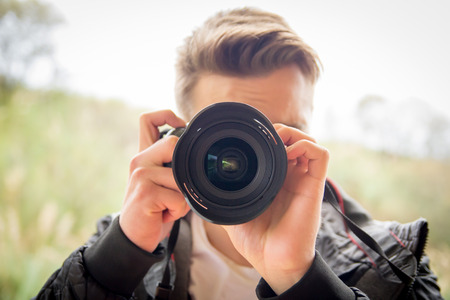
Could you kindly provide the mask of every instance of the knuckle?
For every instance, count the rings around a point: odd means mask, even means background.
[[[163,139],[165,143],[166,143],[172,148],[174,148],[177,143],[179,138],[177,136],[171,135],[172,136],[168,136]]]
[[[278,131],[285,131],[287,128],[287,126],[283,124],[279,123],[275,124],[274,123],[274,128]]]
[[[138,167],[134,169],[133,170],[130,177],[131,177],[131,180],[139,182],[150,179],[149,178],[149,172],[147,169],[147,168],[142,167]]]
[[[175,115],[173,111],[169,109],[167,109],[159,111],[161,114],[170,115]]]
[[[151,117],[151,113],[145,112],[147,113],[142,113],[139,115],[139,119],[140,123],[147,123],[147,120]]]
[[[285,127],[285,125],[281,123],[274,123],[273,126],[276,130],[279,130]]]
[[[322,146],[322,148],[323,154],[322,154],[325,159],[329,160],[330,156],[330,151],[326,148]]]
[[[140,167],[135,169],[132,173],[130,177],[130,182],[132,182],[131,186],[132,186],[134,190],[133,194],[134,194],[136,199],[141,199],[141,200],[145,199],[151,201],[158,197],[158,189],[156,185],[152,180],[151,175],[151,171],[146,168]]]
[[[142,160],[140,155],[138,154],[131,159],[129,166],[129,169],[130,173],[137,169],[141,166],[141,160]]]

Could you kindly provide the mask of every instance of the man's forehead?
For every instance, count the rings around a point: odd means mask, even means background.
[[[281,123],[298,128],[307,125],[306,121],[311,113],[313,90],[313,85],[303,75],[297,66],[289,66],[276,70],[268,75],[246,77],[228,76],[217,74],[203,74],[199,79],[193,91],[192,96],[193,106],[192,112],[194,114],[210,104],[228,101],[245,103],[258,109],[264,114],[274,123]]]
[[[256,99],[267,100],[285,98],[291,98],[296,95],[301,94],[302,90],[310,88],[311,84],[307,81],[300,70],[297,66],[288,66],[276,70],[263,76],[248,76],[244,77],[224,75],[211,73],[205,73],[200,76],[194,89],[195,100],[200,99],[200,102],[203,97],[213,98],[219,101],[227,100],[222,98],[228,98],[228,100],[238,101],[251,98]]]

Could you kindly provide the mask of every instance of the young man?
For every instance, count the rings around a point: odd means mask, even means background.
[[[165,240],[177,219],[183,218],[174,254],[171,276],[175,287],[169,299],[295,299],[302,298],[335,299],[375,298],[386,299],[403,297],[440,299],[439,289],[423,252],[427,229],[424,219],[405,225],[392,222],[375,222],[352,200],[342,195],[336,187],[331,189],[347,214],[376,239],[394,264],[404,271],[392,271],[387,262],[353,236],[341,217],[324,198],[329,152],[305,133],[312,112],[314,85],[320,73],[320,63],[316,53],[296,35],[280,16],[254,9],[241,9],[217,14],[191,35],[180,50],[177,65],[177,102],[184,119],[167,110],[141,115],[139,153],[132,159],[127,191],[120,215],[107,217],[99,221],[99,232],[84,246],[75,251],[52,276],[39,293],[37,299],[119,299],[135,297],[139,299],[158,299],[157,284],[163,277],[167,244]],[[271,205],[262,215],[244,224],[224,226],[208,223],[190,211],[174,180],[171,169],[162,165],[171,161],[177,138],[172,136],[160,140],[158,127],[167,124],[173,127],[182,127],[199,111],[210,104],[225,101],[246,103],[258,109],[270,119],[287,149],[288,169],[284,184]]]

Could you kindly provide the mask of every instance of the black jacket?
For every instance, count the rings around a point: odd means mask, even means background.
[[[262,278],[255,290],[259,299],[396,299],[400,298],[415,299],[442,299],[436,277],[429,268],[429,259],[423,255],[428,230],[426,220],[420,219],[409,224],[401,224],[394,222],[381,222],[373,220],[355,201],[333,188],[338,203],[346,215],[377,241],[390,260],[414,280],[406,285],[394,273],[387,262],[355,236],[348,228],[342,217],[329,203],[335,199],[325,199],[322,211],[322,223],[317,240],[316,249],[316,257],[310,269],[301,280],[282,295],[277,296]],[[160,245],[153,253],[149,253],[135,246],[124,234],[119,226],[118,217],[108,216],[98,222],[98,231],[85,245],[74,251],[64,263],[48,280],[37,296],[36,299],[131,299],[153,299],[157,282],[161,280],[166,260],[164,243]],[[174,290],[169,299],[190,299],[188,294],[191,239],[189,222],[182,219],[179,238],[174,251],[175,262],[171,262],[174,266],[171,273],[175,274]]]

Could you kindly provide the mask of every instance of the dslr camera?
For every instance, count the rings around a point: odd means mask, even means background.
[[[287,159],[285,146],[269,120],[260,111],[246,104],[233,102],[223,102],[210,105],[202,110],[191,120],[186,128],[174,128],[164,135],[175,135],[180,137],[175,148],[171,164],[166,165],[171,167],[177,184],[180,190],[193,211],[207,221],[217,224],[229,225],[245,223],[255,218],[265,211],[272,202],[284,182],[287,169]]]

